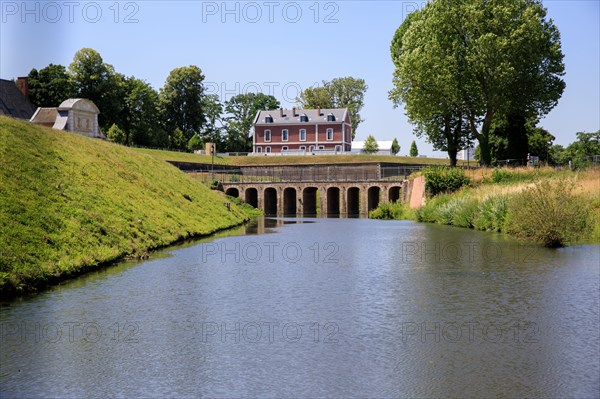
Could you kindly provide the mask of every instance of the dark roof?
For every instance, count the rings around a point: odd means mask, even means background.
[[[294,110],[276,109],[278,110],[262,110],[257,112],[254,121],[254,125],[262,125],[291,124],[300,124],[300,116],[307,116],[308,122],[321,124],[325,123],[332,123],[331,121],[328,122],[328,115],[333,115],[334,119],[333,123],[343,123],[345,122],[348,111],[345,107],[338,109],[295,109],[295,117],[292,114]],[[266,122],[264,118],[270,115],[273,119],[273,122]]]
[[[11,116],[15,118],[25,119],[30,120],[36,109],[26,96],[22,93],[13,81],[2,79],[0,79],[0,114]]]

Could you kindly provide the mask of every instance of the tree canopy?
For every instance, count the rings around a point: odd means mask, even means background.
[[[32,69],[28,75],[29,100],[38,107],[57,107],[64,101],[75,96],[75,88],[72,80],[63,65],[50,64],[41,70]]]
[[[351,118],[352,128],[352,138],[354,138],[358,127],[363,120],[360,116],[360,112],[364,104],[364,95],[368,87],[363,79],[359,79],[351,77],[344,77],[340,78],[336,78],[330,81],[322,81],[323,86],[307,88],[303,91],[296,100],[299,106],[306,109],[325,108],[347,108]]]
[[[419,153],[418,152],[418,148],[416,142],[413,140],[411,144],[410,151],[409,155],[412,157],[417,157]]]
[[[483,3],[477,0],[433,0],[420,11],[414,12],[398,29],[392,43],[391,53],[395,66],[393,82],[395,87],[390,93],[390,98],[396,105],[404,104],[409,120],[435,144],[443,142],[444,132],[456,130],[453,140],[445,139],[448,149],[466,144],[472,138],[479,140],[481,164],[490,165],[490,130],[495,119],[513,113],[521,114],[526,118],[543,116],[556,105],[564,89],[564,66],[559,33],[552,21],[546,19],[546,10],[538,0],[499,0]]]
[[[363,147],[363,151],[367,154],[371,154],[375,153],[379,151],[379,146],[374,136],[370,135],[369,135],[365,141]]]
[[[205,121],[203,105],[204,89],[203,81],[205,77],[199,67],[192,65],[191,66],[175,68],[169,74],[163,87],[160,91],[160,100],[163,111],[164,122],[169,133],[174,133],[175,129],[179,129],[183,135],[185,145],[194,134],[200,134]],[[176,141],[181,143],[181,139]]]

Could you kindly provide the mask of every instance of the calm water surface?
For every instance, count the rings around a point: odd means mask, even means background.
[[[565,397],[588,398],[600,396],[599,335],[599,246],[584,245],[555,250],[523,245],[496,234],[402,221],[376,221],[364,219],[260,219],[256,224],[208,241],[192,243],[166,251],[143,263],[124,263],[80,278],[33,297],[15,301],[0,308],[0,397],[390,397]]]

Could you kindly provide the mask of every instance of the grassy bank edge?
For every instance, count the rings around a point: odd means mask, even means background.
[[[553,172],[543,171],[534,175],[530,172],[514,171],[502,171],[493,175],[504,175],[506,179],[500,182],[494,182],[488,177],[474,181],[470,186],[451,193],[442,193],[428,199],[425,205],[417,209],[410,209],[409,204],[400,202],[391,203],[385,202],[381,203],[378,208],[369,213],[369,218],[387,220],[411,220],[419,222],[434,223],[491,232],[500,232],[514,238],[524,241],[540,243],[548,247],[559,247],[565,245],[588,244],[600,244],[600,169],[592,169],[585,171],[574,172],[568,171]],[[475,173],[486,174],[477,170]]]

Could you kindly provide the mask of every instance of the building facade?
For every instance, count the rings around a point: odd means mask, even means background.
[[[38,108],[30,121],[35,124],[43,125],[54,129],[67,131],[89,137],[106,139],[106,138],[99,128],[98,119],[99,110],[92,101],[85,99],[69,99],[61,103],[59,107],[47,108]]]
[[[292,108],[292,110],[283,109],[267,111],[259,111],[256,116],[254,122],[253,151],[254,155],[284,154],[337,153],[351,152],[352,142],[352,132],[350,116],[347,109],[300,109]]]

